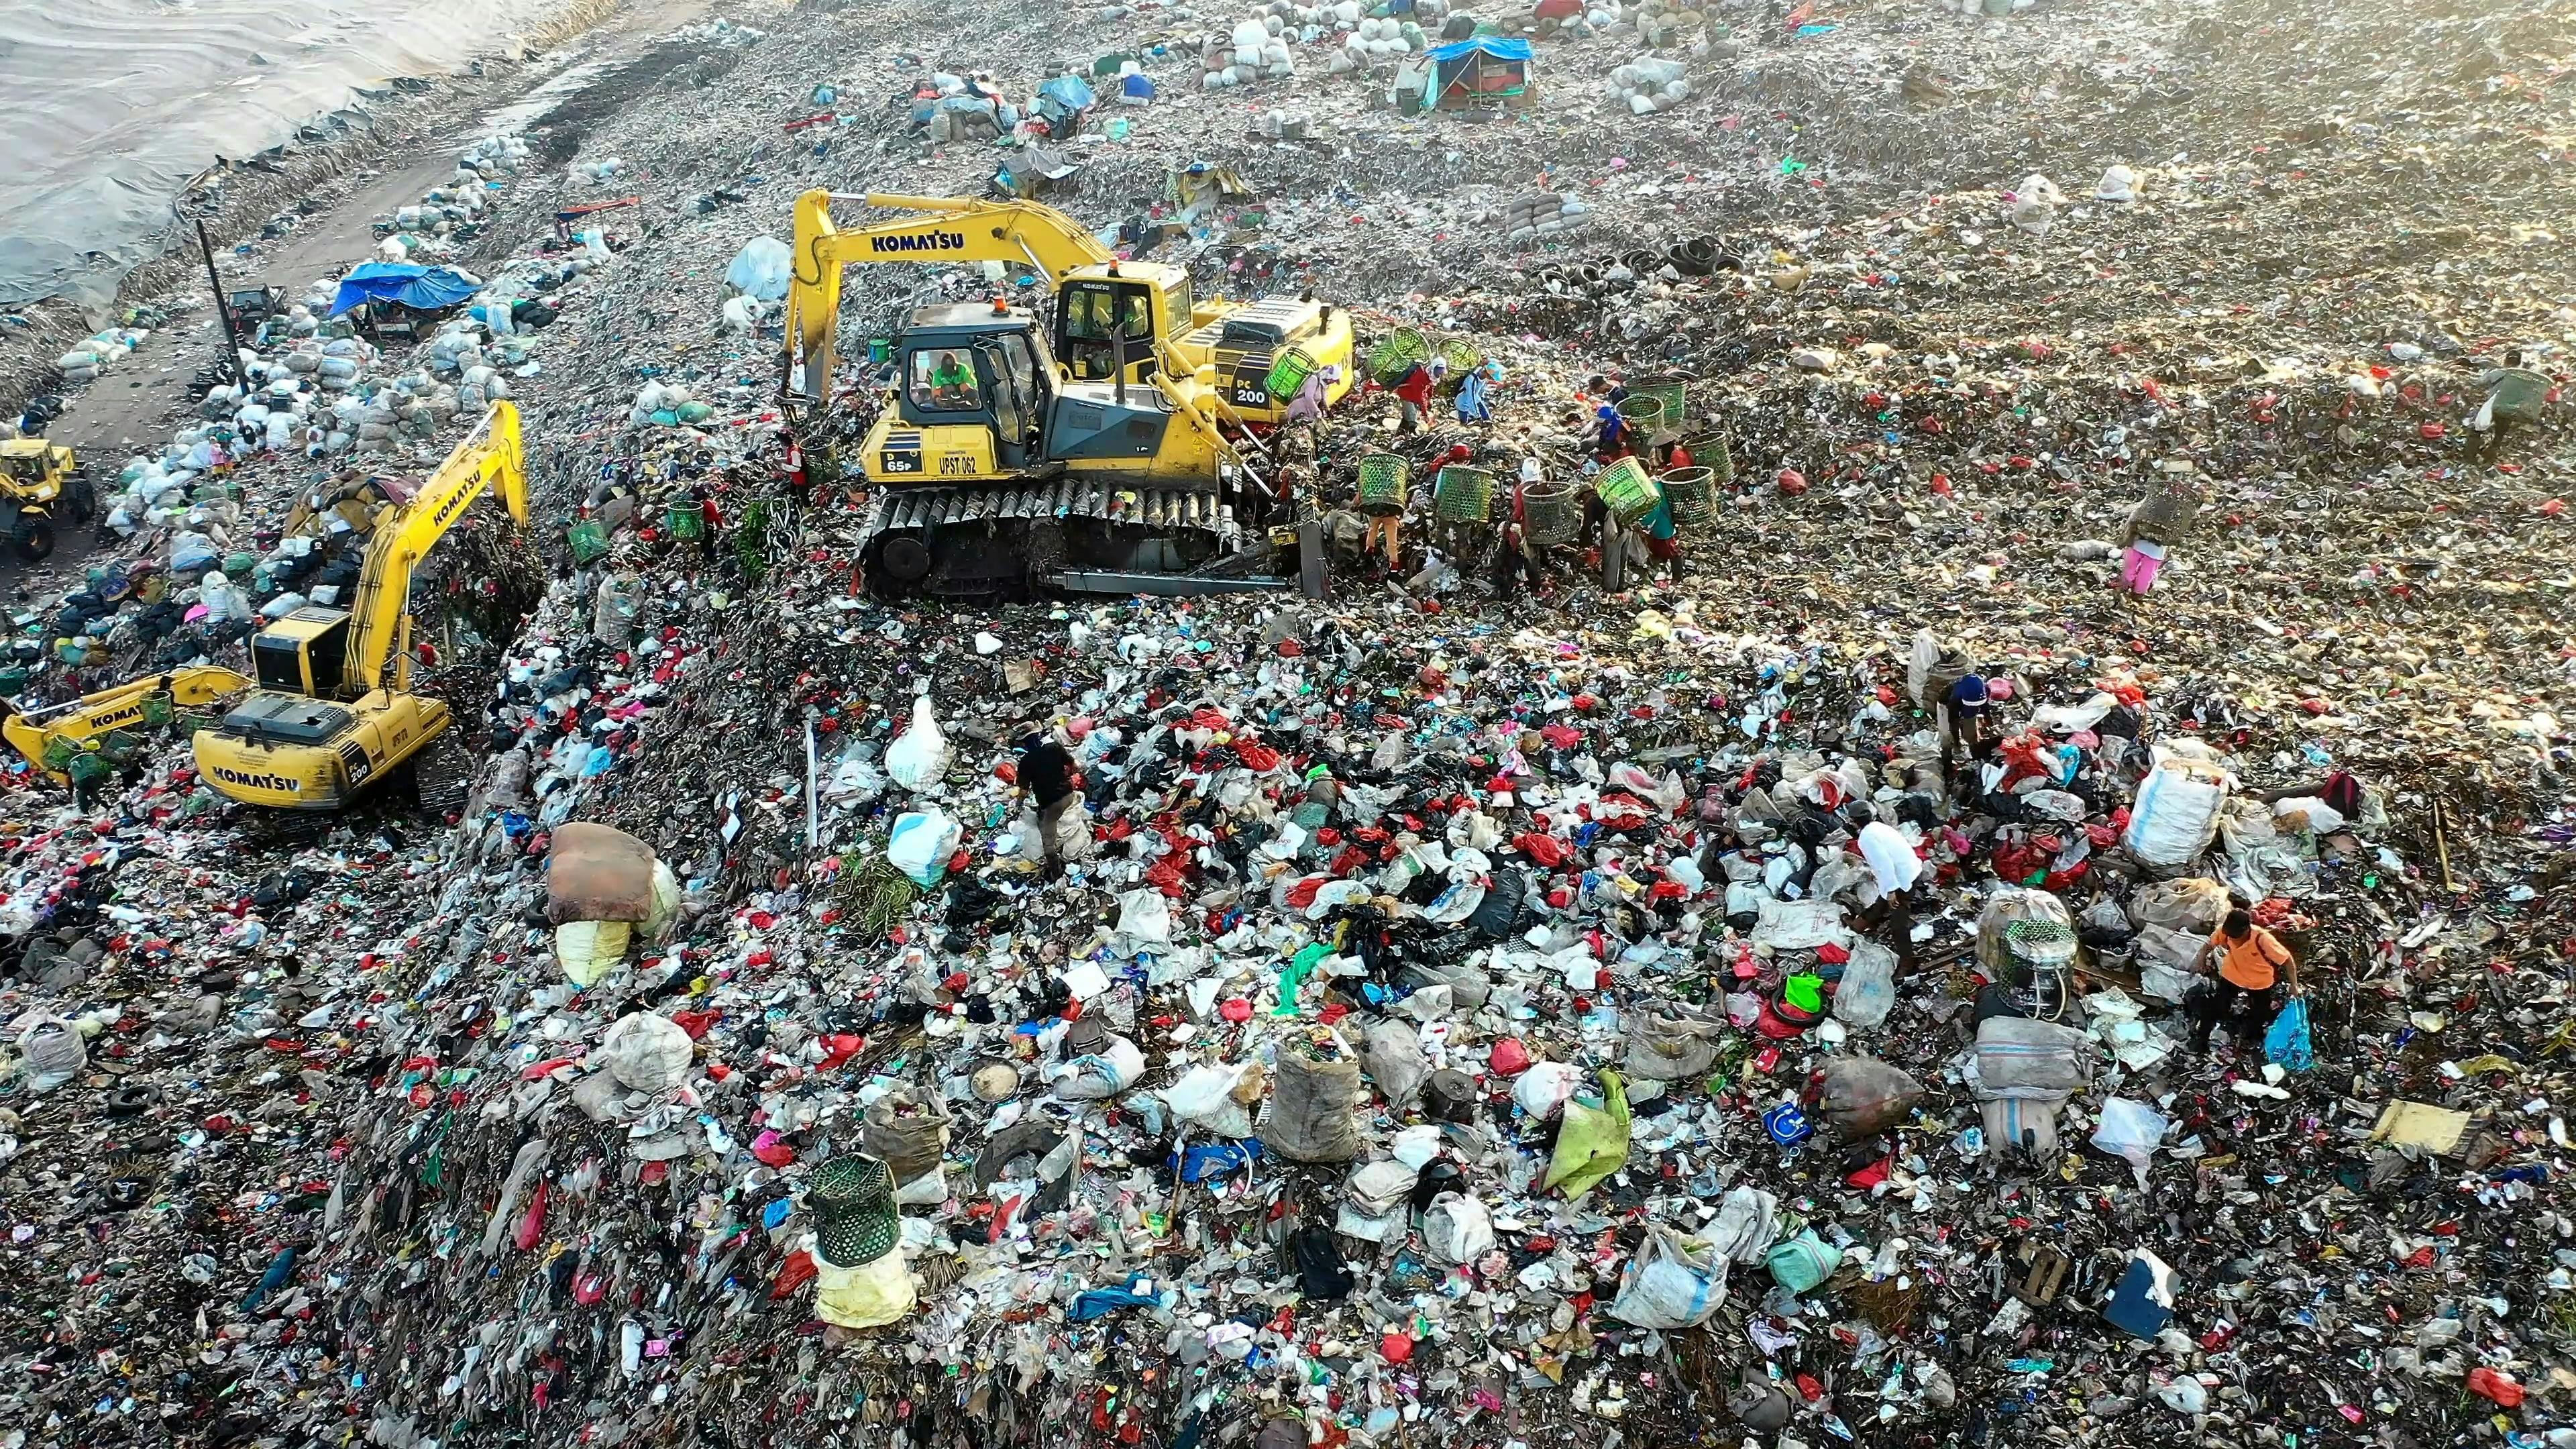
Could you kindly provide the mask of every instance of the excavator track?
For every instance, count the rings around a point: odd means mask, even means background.
[[[1196,593],[1269,589],[1295,582],[1254,576],[1253,565],[1267,563],[1271,545],[1265,535],[1246,532],[1231,507],[1215,491],[1108,484],[1074,478],[1046,482],[890,488],[873,502],[862,529],[861,547],[872,592],[977,597],[1020,595],[1042,589],[1115,593]]]
[[[441,734],[420,750],[412,762],[412,777],[415,796],[421,809],[430,815],[442,818],[463,809],[470,785],[469,762],[450,731]]]

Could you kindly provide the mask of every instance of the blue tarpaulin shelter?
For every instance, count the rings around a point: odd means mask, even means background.
[[[366,303],[389,302],[420,311],[433,311],[461,304],[481,289],[481,282],[465,273],[449,267],[367,262],[343,277],[332,304],[331,315],[338,316]]]
[[[1480,35],[1430,50],[1432,105],[1451,108],[1524,102],[1530,92],[1529,66],[1534,54],[1529,40]]]

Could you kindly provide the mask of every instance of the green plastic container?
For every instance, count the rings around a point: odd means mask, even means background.
[[[1641,437],[1650,437],[1662,429],[1665,424],[1663,405],[1659,399],[1640,393],[1632,393],[1617,404],[1617,413],[1634,433]]]
[[[608,549],[606,531],[597,520],[585,519],[574,523],[567,529],[567,538],[576,565],[586,565],[604,556]]]
[[[1437,515],[1442,521],[1452,523],[1484,523],[1489,521],[1496,481],[1490,472],[1461,465],[1450,465],[1441,469],[1435,480],[1434,497]]]
[[[1360,459],[1358,466],[1359,483],[1358,496],[1362,504],[1391,505],[1399,508],[1407,501],[1410,475],[1410,461],[1403,456],[1391,454],[1371,454]]]
[[[1299,348],[1291,347],[1278,352],[1265,382],[1265,389],[1273,400],[1292,398],[1317,369],[1315,360]]]
[[[684,541],[697,541],[705,535],[703,507],[696,499],[680,499],[669,503],[665,510],[665,524],[673,539]]]
[[[1595,478],[1593,487],[1614,518],[1623,526],[1636,526],[1652,513],[1663,498],[1657,484],[1637,460],[1633,457],[1618,459]]]

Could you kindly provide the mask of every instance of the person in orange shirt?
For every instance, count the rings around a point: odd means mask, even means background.
[[[2191,1050],[2205,1053],[2214,1027],[2226,1021],[2232,1038],[2241,1040],[2248,1030],[2258,1036],[2269,1024],[2278,1007],[2281,990],[2285,985],[2292,996],[2300,993],[2293,953],[2273,933],[2254,925],[2247,910],[2232,909],[2202,950],[2197,969],[2207,970],[2216,962],[2215,977],[2194,990],[2186,1005],[2195,1021]]]

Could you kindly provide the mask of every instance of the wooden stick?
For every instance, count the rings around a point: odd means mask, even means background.
[[[2437,796],[2432,802],[2434,835],[2444,890],[2455,892],[2458,888],[2454,882],[2448,853],[2444,819],[2445,814],[2441,800]]]

